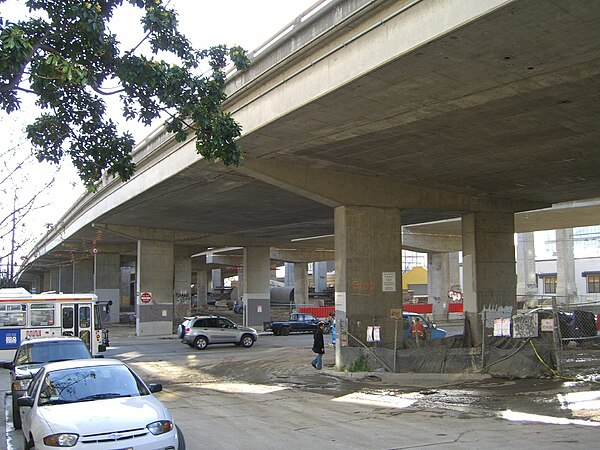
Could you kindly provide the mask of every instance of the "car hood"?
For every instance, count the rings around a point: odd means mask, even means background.
[[[46,363],[39,363],[35,364],[31,364],[16,366],[14,369],[15,377],[19,379],[28,378],[32,378],[42,367]]]
[[[442,339],[446,337],[447,336],[447,332],[446,330],[442,328],[437,327],[431,329],[431,338],[436,339],[442,338],[440,339]]]
[[[170,413],[157,399],[150,395],[138,397],[129,397],[64,404],[43,406],[39,408],[40,415],[53,433],[71,432],[83,435],[98,433],[108,433],[120,430],[140,428],[158,420],[172,420]]]

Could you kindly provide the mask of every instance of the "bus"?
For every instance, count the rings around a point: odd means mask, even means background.
[[[2,288],[0,292],[0,352],[17,349],[22,341],[29,338],[60,336],[76,336],[83,340],[88,346],[92,355],[105,351],[108,346],[108,330],[103,329],[100,317],[100,302],[95,294],[58,294],[54,292],[36,294],[32,294],[23,288]]]

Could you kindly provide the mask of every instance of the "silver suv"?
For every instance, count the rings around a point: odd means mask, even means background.
[[[183,343],[200,350],[204,349],[210,344],[219,344],[230,343],[247,348],[251,347],[258,338],[258,334],[256,330],[252,328],[238,326],[233,322],[225,317],[213,316],[201,316],[197,317],[186,318],[179,326],[177,334],[181,339]]]

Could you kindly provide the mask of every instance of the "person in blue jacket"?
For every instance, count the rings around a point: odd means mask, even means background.
[[[312,360],[311,364],[315,369],[320,370],[322,369],[322,358],[325,352],[324,340],[323,333],[324,326],[324,322],[320,321],[318,325],[318,329],[315,331],[314,336],[313,346],[312,348],[313,352],[317,354],[315,358]]]

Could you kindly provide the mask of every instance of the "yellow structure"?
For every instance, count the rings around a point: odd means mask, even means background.
[[[409,289],[409,285],[413,286],[416,285],[423,285],[427,286],[428,282],[428,275],[427,271],[424,267],[415,267],[402,275],[402,289],[405,290]]]

